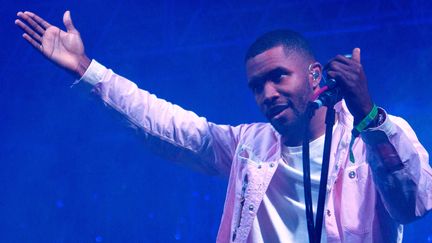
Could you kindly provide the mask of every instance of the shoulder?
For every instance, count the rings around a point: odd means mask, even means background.
[[[255,136],[253,137],[262,136],[271,136],[276,138],[279,137],[279,134],[273,127],[270,123],[258,122],[257,123],[253,123],[238,125],[242,127],[242,136]]]

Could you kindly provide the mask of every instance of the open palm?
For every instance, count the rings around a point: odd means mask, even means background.
[[[17,19],[15,23],[24,30],[23,36],[31,45],[37,49],[50,60],[59,65],[75,73],[79,65],[79,60],[84,54],[84,46],[79,33],[74,27],[70,16],[70,12],[66,11],[64,15],[63,20],[67,30],[66,32],[51,24],[35,14],[30,12],[19,12],[18,15],[21,19]]]

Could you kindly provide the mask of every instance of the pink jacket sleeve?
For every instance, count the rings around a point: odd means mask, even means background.
[[[388,115],[387,119],[381,126],[365,131],[361,135],[367,146],[367,153],[368,161],[374,161],[371,166],[373,172],[374,180],[383,203],[392,218],[403,224],[408,223],[423,215],[432,208],[432,171],[429,164],[429,157],[427,152],[418,140],[414,132],[407,122],[401,118]]]
[[[184,164],[197,170],[212,174],[229,175],[231,163],[241,126],[235,127],[224,125],[216,125],[190,111],[185,110],[178,106],[157,97],[144,90],[138,88],[136,84],[106,68],[93,60],[91,65],[83,76],[82,79],[94,85],[94,89],[104,102],[120,113],[127,119],[142,133],[147,145],[154,151],[165,158]]]

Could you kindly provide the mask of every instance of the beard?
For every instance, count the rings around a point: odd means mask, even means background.
[[[270,122],[275,129],[282,135],[290,134],[294,132],[303,131],[304,125],[306,120],[305,119],[305,114],[307,103],[306,104],[306,105],[300,107],[297,105],[291,105],[281,112],[280,116],[271,119]]]
[[[311,92],[312,89],[307,84],[305,87],[305,92],[300,92],[304,95],[297,96],[293,96],[289,97],[287,103],[288,105],[286,109],[282,111],[279,115],[274,117],[269,120],[273,127],[283,136],[289,138],[295,136],[303,136],[303,132],[307,123],[306,114],[307,107],[313,92]]]

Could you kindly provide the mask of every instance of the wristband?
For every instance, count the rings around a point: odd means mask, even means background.
[[[350,158],[350,162],[355,163],[355,160],[352,148],[355,140],[360,134],[363,130],[367,128],[376,118],[378,114],[378,108],[376,104],[374,104],[372,109],[364,119],[352,129],[352,135],[349,147]]]
[[[374,105],[372,109],[369,113],[359,124],[354,127],[353,132],[356,136],[357,137],[363,130],[369,126],[371,122],[375,120],[378,114],[378,109],[377,105],[374,104]]]

